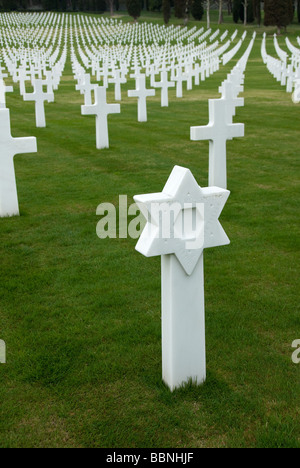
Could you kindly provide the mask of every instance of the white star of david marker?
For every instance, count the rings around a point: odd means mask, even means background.
[[[183,167],[175,166],[162,192],[146,195],[134,196],[135,200],[148,221],[136,247],[138,251],[147,256],[161,255],[162,278],[162,376],[164,381],[172,391],[190,380],[198,385],[202,384],[206,378],[205,322],[203,250],[205,248],[228,244],[229,240],[219,221],[219,217],[228,198],[229,191],[216,187],[202,188],[198,185],[191,172]],[[185,218],[190,220],[187,224]]]
[[[204,249],[229,244],[229,240],[219,221],[220,215],[230,194],[228,190],[215,187],[201,188],[197,183],[190,170],[179,166],[175,166],[162,192],[135,196],[134,199],[148,221],[136,246],[136,250],[148,257],[162,255],[175,254],[188,276],[192,274]]]

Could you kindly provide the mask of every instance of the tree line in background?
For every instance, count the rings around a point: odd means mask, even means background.
[[[124,6],[127,10],[129,15],[133,17],[135,21],[140,17],[142,10],[161,11],[166,25],[171,17],[172,10],[176,18],[183,19],[184,25],[188,22],[190,15],[197,21],[202,20],[206,9],[207,21],[207,27],[210,28],[210,14],[211,8],[217,8],[219,13],[219,24],[223,23],[223,17],[224,9],[227,8],[229,15],[233,14],[233,19],[235,23],[241,21],[246,25],[256,22],[260,26],[262,21],[262,4],[261,0],[125,0]],[[0,0],[0,10],[7,11],[45,10],[50,11],[102,12],[109,11],[112,16],[115,11],[119,10],[122,0]],[[264,26],[277,26],[279,32],[293,22],[296,10],[299,24],[300,22],[300,0],[264,0]]]

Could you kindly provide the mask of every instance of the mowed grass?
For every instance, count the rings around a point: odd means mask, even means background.
[[[260,57],[262,31],[260,31],[247,67],[245,85],[245,107],[238,109],[235,122],[245,122],[246,136],[228,143],[228,177],[231,194],[220,220],[232,242],[230,246],[205,251],[206,324],[208,377],[203,387],[188,386],[171,393],[161,381],[160,258],[147,259],[135,252],[135,239],[98,239],[96,208],[101,202],[111,202],[118,207],[119,195],[127,195],[129,204],[135,194],[161,191],[175,164],[190,168],[201,186],[207,186],[208,162],[208,142],[190,142],[189,126],[208,124],[208,98],[219,98],[218,87],[235,64],[234,60],[192,91],[184,91],[184,99],[177,99],[171,90],[169,108],[160,108],[159,96],[148,99],[148,123],[138,123],[136,100],[127,98],[127,89],[134,89],[131,80],[122,89],[121,114],[109,116],[110,150],[97,151],[95,147],[95,118],[80,115],[81,95],[76,92],[69,60],[54,104],[46,104],[47,129],[35,129],[34,103],[23,102],[17,90],[6,98],[11,114],[13,136],[37,136],[39,153],[16,156],[15,161],[21,217],[0,220],[0,339],[6,340],[8,364],[0,366],[0,447],[188,447],[300,447],[299,415],[300,366],[292,363],[292,342],[300,337],[299,292],[299,107],[268,72]],[[288,30],[290,39],[295,46],[299,28],[295,25]],[[275,56],[270,28],[267,46],[268,52]],[[250,26],[247,39],[236,59],[244,52],[254,27]],[[113,88],[109,87],[108,102],[114,102]],[[228,23],[222,27],[233,32],[236,26]],[[286,50],[283,36],[279,44]]]

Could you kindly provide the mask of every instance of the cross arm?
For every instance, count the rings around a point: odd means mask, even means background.
[[[26,101],[34,101],[36,100],[35,97],[34,93],[27,93],[23,94],[23,100]]]
[[[244,137],[245,135],[245,125],[243,124],[238,123],[236,124],[230,124],[228,127],[228,139],[232,139],[238,137]]]
[[[206,126],[199,126],[191,127],[190,130],[190,139],[193,141],[210,140],[214,140],[216,136],[214,126],[210,124]]]
[[[93,105],[89,106],[90,105],[82,105],[81,108],[81,114],[84,115],[96,115],[98,114],[97,110],[97,106]]]
[[[26,137],[24,138],[13,138],[13,150],[14,154],[18,154],[33,153],[37,152],[37,141],[35,137]]]
[[[245,103],[245,102],[244,98],[240,97],[236,97],[238,98],[235,98],[233,102],[234,102],[235,107],[244,107]]]
[[[139,91],[137,90],[128,90],[128,97],[140,97]]]
[[[107,113],[110,114],[120,113],[121,111],[120,104],[109,104],[108,106]]]
[[[150,89],[146,90],[146,96],[149,97],[153,97],[157,94],[156,93],[155,89]]]

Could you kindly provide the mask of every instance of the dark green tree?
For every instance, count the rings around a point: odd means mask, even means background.
[[[240,19],[244,24],[245,16],[245,7],[244,0],[233,0],[233,19],[235,23],[238,23]],[[260,0],[247,0],[247,24],[250,24],[254,22],[254,1],[258,1],[260,4]]]
[[[18,7],[17,1],[15,0],[3,0],[2,4],[3,6],[3,10],[6,11],[13,11],[17,9]]]
[[[161,11],[162,5],[162,0],[150,0],[150,6],[149,4],[150,11]]]
[[[140,0],[126,0],[126,3],[128,14],[133,17],[135,22],[137,21],[141,14],[141,9],[142,9]]]
[[[298,21],[300,24],[300,0],[298,0],[297,3],[297,11]]]
[[[288,9],[290,17],[290,23],[292,23],[294,18],[295,12],[295,2],[296,1],[292,0],[288,3]]]
[[[261,25],[261,0],[253,0],[253,11],[254,17],[256,21],[259,26]]]
[[[106,8],[110,13],[111,16],[113,16],[114,12],[114,0],[107,0],[106,3]]]
[[[238,23],[240,18],[240,14],[241,0],[233,0],[233,19],[235,23]]]
[[[194,0],[192,4],[191,11],[192,15],[195,20],[199,21],[203,18],[204,12],[203,4],[203,0]]]
[[[179,18],[184,18],[185,10],[185,0],[174,0],[174,9],[175,17],[181,19]]]
[[[65,11],[66,11],[67,7],[67,1],[65,0],[61,0],[60,3],[60,10]]]
[[[43,8],[47,11],[55,10],[56,8],[56,2],[53,0],[43,0],[42,3]]]
[[[188,24],[190,11],[191,11],[192,1],[194,0],[185,0],[184,5],[184,25],[186,26]]]
[[[250,24],[254,22],[253,5],[253,1],[251,0],[247,0],[247,24]],[[240,0],[240,18],[243,23],[245,19],[245,11],[244,0]]]
[[[171,7],[170,0],[164,0],[162,1],[163,15],[165,24],[168,24],[171,17]]]
[[[106,2],[105,0],[96,0],[95,7],[97,12],[103,13],[103,12],[107,11],[107,7]]]
[[[291,23],[292,19],[292,14],[291,14],[293,6],[293,0],[265,0],[265,18],[264,22],[265,26],[277,26],[277,30],[278,34],[281,34],[281,29],[287,27]]]

